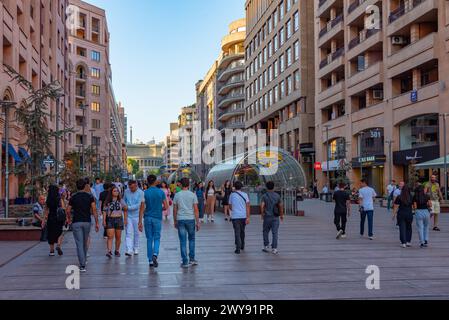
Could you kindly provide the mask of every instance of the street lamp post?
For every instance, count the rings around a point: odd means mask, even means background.
[[[330,175],[329,158],[330,154],[329,145],[329,128],[332,126],[328,125],[323,126],[326,128],[326,134],[327,152],[327,158],[326,156],[327,162],[327,180],[328,188],[330,188]]]
[[[447,202],[448,198],[448,175],[447,150],[447,134],[446,123],[446,119],[449,114],[445,113],[441,115],[443,118],[443,129],[444,157],[444,176],[445,182],[444,180],[445,186],[445,199]]]
[[[85,171],[85,137],[86,119],[86,110],[88,106],[89,105],[82,105],[80,106],[83,112],[82,134],[82,158],[81,169],[84,174]]]
[[[92,129],[88,131],[91,133],[91,146],[95,145],[93,143],[94,134],[96,131],[95,129]],[[92,156],[90,161],[91,173],[93,176],[93,156]],[[93,148],[92,149],[93,151]]]
[[[389,183],[393,180],[392,173],[393,162],[392,155],[392,144],[396,141],[392,140],[387,140],[386,143],[388,144],[389,148]]]
[[[362,130],[359,134],[359,138],[360,140],[358,144],[359,146],[359,153],[362,159],[364,155],[364,152],[360,152],[362,151],[360,150],[362,147],[362,142],[360,137],[363,137],[365,134],[364,130],[363,132]],[[360,160],[360,166],[361,180],[363,180],[363,164]]]
[[[5,218],[9,218],[9,108],[14,108],[17,104],[16,102],[6,101],[0,101],[0,105],[3,109],[4,107],[5,117]]]

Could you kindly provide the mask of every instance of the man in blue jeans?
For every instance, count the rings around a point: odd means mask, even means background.
[[[373,227],[374,201],[374,200],[377,195],[374,189],[368,186],[366,180],[362,178],[361,183],[362,187],[359,191],[359,203],[361,206],[360,210],[361,216],[360,230],[360,234],[363,238],[364,235],[365,221],[368,216],[368,235],[370,240],[374,240]]]
[[[189,179],[184,177],[181,181],[182,191],[176,193],[173,201],[174,207],[173,211],[174,223],[174,227],[178,230],[178,234],[180,242],[182,261],[181,268],[188,268],[189,264],[193,266],[199,265],[195,258],[195,232],[200,230],[200,225],[199,218],[198,201],[197,197],[193,192],[189,191]],[[187,236],[189,243],[189,261],[187,254]]]
[[[158,260],[162,223],[162,211],[169,207],[165,194],[162,190],[156,187],[157,183],[157,177],[154,175],[150,175],[147,179],[148,184],[150,187],[144,192],[145,208],[141,207],[139,214],[139,231],[142,232],[144,227],[147,240],[147,254],[150,268],[158,267]],[[144,225],[142,222],[144,216]]]

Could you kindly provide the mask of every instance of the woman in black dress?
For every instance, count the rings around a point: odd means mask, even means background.
[[[63,239],[62,235],[63,231],[63,227],[66,221],[64,220],[58,220],[58,215],[57,213],[59,208],[65,211],[65,202],[61,200],[59,193],[59,189],[56,185],[51,185],[48,190],[48,194],[46,202],[45,216],[45,220],[47,225],[48,235],[48,243],[50,246],[50,252],[49,256],[55,256],[55,244],[57,245],[56,250],[60,256],[64,254],[61,248]]]
[[[231,220],[230,218],[229,199],[232,192],[232,189],[231,184],[229,180],[227,180],[222,188],[222,195],[223,197],[222,204],[224,208],[224,212],[225,218],[226,221]]]
[[[402,189],[400,196],[397,197],[394,203],[394,208],[393,221],[397,215],[397,220],[400,230],[400,236],[401,246],[404,248],[411,246],[412,233],[413,211],[413,200],[410,189],[406,184]]]

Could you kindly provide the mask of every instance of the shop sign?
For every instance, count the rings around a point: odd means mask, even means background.
[[[393,153],[393,161],[394,165],[399,165],[408,166],[411,162],[420,163],[431,161],[437,159],[440,155],[439,150],[439,146],[433,146],[429,147],[419,148],[414,149],[399,151]]]
[[[315,152],[314,148],[313,143],[302,143],[304,144],[300,144],[300,153],[304,154],[311,153],[315,153]]]
[[[320,162],[316,162],[314,165],[315,170],[319,171],[322,170],[322,164]]]
[[[372,156],[368,156],[355,158],[352,160],[353,166],[354,167],[366,166],[367,167],[375,165],[380,165],[385,163],[386,161],[386,156],[384,155],[376,155]]]

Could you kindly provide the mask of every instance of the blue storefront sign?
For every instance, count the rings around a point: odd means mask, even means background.
[[[418,102],[418,92],[417,90],[413,90],[411,93],[411,102],[414,103]]]

